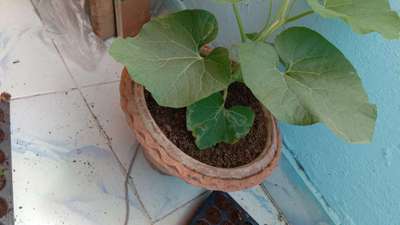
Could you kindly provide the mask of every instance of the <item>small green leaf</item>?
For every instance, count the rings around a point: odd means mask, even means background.
[[[223,96],[219,93],[216,93],[192,105],[187,108],[187,129],[191,131],[196,139],[196,144],[199,149],[205,149],[213,146],[218,143],[223,142],[231,144],[234,143],[246,135],[250,130],[254,121],[255,114],[250,107],[242,106],[234,106],[229,109],[225,109]]]
[[[388,0],[324,0],[322,5],[320,0],[307,0],[308,3],[314,11],[327,18],[339,18],[350,24],[355,32],[363,34],[374,32],[378,32],[388,39],[396,39],[400,38],[400,17],[396,12],[391,10]]]
[[[154,19],[145,25],[139,35],[133,38],[119,39],[115,40],[110,49],[110,54],[118,61],[126,66],[133,80],[145,86],[145,88],[151,92],[157,103],[163,106],[179,108],[187,106],[214,93],[227,88],[230,82],[230,68],[229,53],[227,49],[221,48],[216,48],[206,57],[202,57],[198,48],[211,41],[216,37],[218,30],[217,22],[214,16],[210,13],[204,10],[185,10],[176,13]]]
[[[323,122],[338,135],[353,143],[367,143],[372,139],[376,117],[376,106],[368,103],[368,99],[356,71],[351,64],[340,51],[319,34],[307,28],[295,27],[285,31],[276,38],[275,43],[277,51],[269,44],[257,42],[247,42],[241,45],[239,53],[244,82],[252,91],[257,98],[280,120],[299,125],[306,125]],[[278,69],[280,59],[284,64],[286,72],[282,74]]]

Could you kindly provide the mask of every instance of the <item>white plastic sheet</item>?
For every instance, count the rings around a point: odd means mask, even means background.
[[[45,27],[46,31],[54,41],[65,57],[67,57],[86,70],[94,70],[101,58],[105,53],[106,48],[102,40],[97,37],[93,31],[90,22],[90,20],[85,11],[85,0],[31,0],[34,6]]]
[[[45,27],[45,30],[55,42],[57,47],[62,51],[63,55],[73,61],[78,65],[87,70],[95,70],[102,57],[106,52],[106,45],[110,42],[105,43],[95,35],[92,29],[90,21],[85,9],[85,0],[31,0],[35,8]],[[172,12],[185,8],[182,2],[178,0],[151,0],[151,16],[157,16]]]

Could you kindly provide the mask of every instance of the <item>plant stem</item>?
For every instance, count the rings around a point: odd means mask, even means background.
[[[268,28],[270,24],[270,22],[272,18],[272,14],[273,0],[270,0],[269,3],[269,7],[268,16],[265,24],[263,28],[261,29],[263,30],[268,29]]]
[[[269,25],[272,18],[272,12],[273,4],[273,0],[270,0],[269,3],[269,9],[268,14],[267,25]]]
[[[228,88],[227,88],[223,90],[223,97],[224,103],[225,103],[228,93]]]
[[[290,5],[290,0],[282,0],[284,1],[283,4],[282,4],[277,17],[277,20],[270,25],[272,26],[265,26],[258,36],[256,40],[256,41],[260,41],[265,39],[272,33],[284,24],[285,24],[286,19],[286,15],[289,9]]]
[[[243,24],[240,14],[240,12],[236,4],[237,3],[232,3],[232,7],[234,12],[237,24],[240,32],[241,40],[243,42],[247,41],[246,40],[246,36],[244,30]]]
[[[288,23],[292,22],[299,19],[314,13],[314,11],[312,10],[308,10],[310,11],[306,11],[295,16],[287,18],[285,24]]]

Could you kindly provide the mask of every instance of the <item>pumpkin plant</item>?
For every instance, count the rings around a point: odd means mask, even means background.
[[[186,127],[194,135],[198,149],[205,149],[221,142],[234,143],[247,134],[251,128],[254,121],[255,114],[250,107],[241,105],[225,108],[225,102],[229,85],[235,82],[241,82],[247,86],[258,100],[279,120],[295,125],[309,125],[322,122],[339,136],[351,143],[367,143],[372,139],[377,113],[376,105],[370,104],[356,70],[348,59],[332,44],[317,32],[305,27],[291,27],[278,34],[274,40],[270,43],[271,35],[284,25],[314,13],[326,18],[338,18],[350,25],[355,32],[362,34],[377,32],[387,39],[400,39],[400,18],[396,12],[392,11],[387,0],[307,0],[311,10],[295,15],[289,15],[295,0],[282,0],[279,10],[272,16],[272,0],[270,2],[270,18],[260,32],[246,34],[237,4],[242,0],[216,0],[231,4],[240,31],[241,43],[234,45],[235,51],[218,46],[206,54],[201,50],[216,38],[218,31],[218,24],[214,15],[204,10],[186,10],[153,19],[145,25],[140,33],[135,38],[118,39],[113,42],[110,51],[112,56],[127,67],[132,79],[146,88],[160,106],[178,108],[187,107]],[[233,55],[236,60],[231,62]]]

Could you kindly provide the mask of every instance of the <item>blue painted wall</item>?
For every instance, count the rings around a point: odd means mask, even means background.
[[[386,41],[376,34],[372,34],[364,36],[354,34],[349,27],[340,21],[323,19],[318,16],[312,16],[300,22],[319,32],[337,46],[352,63],[360,74],[371,101],[377,104],[379,112],[375,135],[373,143],[366,145],[351,145],[344,142],[333,134],[323,125],[316,125],[308,127],[299,127],[285,124],[281,124],[281,129],[288,149],[302,166],[311,181],[329,205],[337,213],[342,225],[400,225],[400,41]],[[237,29],[229,7],[212,3],[208,0],[198,0],[194,3],[196,7],[205,8],[217,13],[221,28],[221,33],[216,44],[228,46],[238,40]],[[265,19],[266,12],[265,1],[253,0],[251,4],[242,6],[243,15],[249,31],[256,31]],[[391,5],[400,12],[400,0],[394,0]],[[301,2],[295,9],[300,10],[305,6]]]
[[[288,148],[302,165],[313,183],[324,197],[327,202],[335,211],[345,225],[400,225],[400,219],[400,67],[400,41],[386,41],[376,34],[362,36],[354,34],[348,26],[341,22],[315,17],[305,22],[310,27],[320,32],[340,49],[353,64],[359,73],[362,79],[371,101],[378,105],[378,119],[373,143],[366,145],[350,145],[338,139],[325,126],[320,125],[304,128],[281,124],[282,131]],[[394,6],[399,10],[399,1]]]

